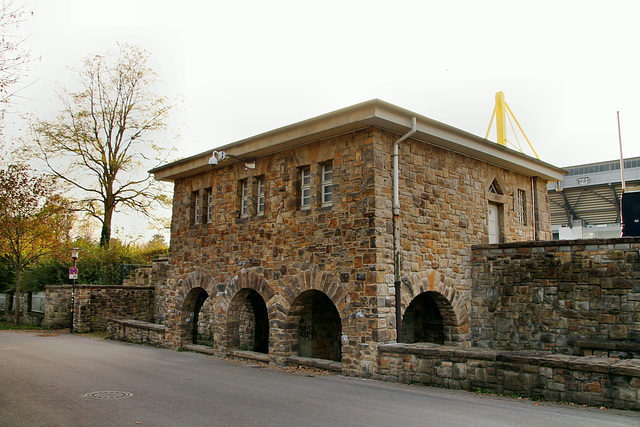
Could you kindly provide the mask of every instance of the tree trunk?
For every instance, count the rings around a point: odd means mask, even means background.
[[[16,269],[16,290],[15,295],[14,318],[14,324],[19,326],[20,322],[21,306],[20,301],[21,291],[20,293],[21,281],[21,269]]]
[[[105,209],[104,220],[102,226],[101,236],[100,241],[100,247],[108,247],[110,242],[113,211],[113,207],[109,208],[108,207]]]

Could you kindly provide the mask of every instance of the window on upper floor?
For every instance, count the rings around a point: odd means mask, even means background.
[[[195,224],[200,224],[201,220],[201,215],[200,196],[199,191],[194,191],[191,195],[192,216],[194,225]]]
[[[310,209],[311,203],[311,172],[309,166],[306,166],[299,169],[301,186],[300,203],[301,209]]]
[[[243,219],[248,216],[248,183],[246,179],[239,181],[240,187],[240,215]]]
[[[322,164],[321,186],[322,202],[322,206],[331,206],[333,199],[333,164],[330,162]]]
[[[257,192],[256,205],[256,215],[260,216],[265,214],[265,180],[263,176],[256,178],[256,188]]]
[[[213,190],[214,189],[210,188],[206,190],[206,200],[207,204],[206,217],[206,221],[207,223],[211,223],[213,218]]]
[[[517,190],[516,211],[518,215],[518,222],[522,225],[526,225],[526,191],[518,189],[520,190]]]

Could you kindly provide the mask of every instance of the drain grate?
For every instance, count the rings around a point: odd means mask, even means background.
[[[99,391],[88,393],[84,395],[85,398],[94,399],[118,399],[127,398],[133,396],[133,393],[120,391]]]

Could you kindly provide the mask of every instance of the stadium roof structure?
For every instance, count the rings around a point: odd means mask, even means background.
[[[571,226],[573,221],[582,220],[584,226],[615,224],[621,223],[621,212],[620,201],[622,193],[622,184],[619,160],[564,167],[569,173],[565,175],[562,182],[548,183],[548,189],[549,205],[552,225]],[[640,157],[625,159],[624,163],[625,191],[640,191]]]

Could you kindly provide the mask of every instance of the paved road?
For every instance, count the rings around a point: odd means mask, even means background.
[[[253,426],[531,426],[640,426],[640,413],[533,402],[418,386],[412,386],[343,377],[338,375],[316,375],[289,373],[282,370],[236,363],[198,354],[159,349],[83,336],[63,334],[57,335],[0,331],[0,426]],[[84,396],[95,392],[120,392],[133,393],[128,397],[113,393],[96,393],[92,399]]]

